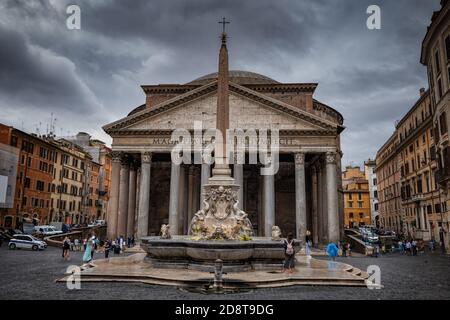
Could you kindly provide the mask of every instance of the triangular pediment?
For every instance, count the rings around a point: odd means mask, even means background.
[[[216,122],[217,90],[217,83],[213,82],[164,102],[150,109],[146,109],[103,127],[107,133],[118,133],[122,131],[133,132],[156,130],[170,130],[182,128],[189,130],[194,129],[194,121],[202,121],[202,128],[215,128]],[[236,84],[230,82],[230,128],[253,129],[269,129],[310,131],[324,131],[335,130],[337,125],[305,111]]]

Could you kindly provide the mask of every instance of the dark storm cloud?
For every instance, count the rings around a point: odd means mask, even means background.
[[[419,64],[420,45],[433,11],[439,7],[439,0],[389,1],[354,0],[338,1],[273,1],[269,0],[235,1],[180,0],[164,1],[108,1],[44,0],[39,1],[11,0],[0,3],[0,105],[3,120],[18,127],[23,120],[30,130],[39,121],[46,122],[51,111],[59,117],[59,125],[74,133],[79,130],[88,131],[107,141],[101,126],[125,115],[145,100],[139,85],[159,83],[184,83],[202,75],[216,70],[220,28],[217,22],[223,15],[233,22],[228,26],[230,61],[230,68],[248,70],[263,74],[282,82],[319,82],[315,98],[335,108],[344,115],[346,128],[342,140],[345,164],[351,162],[360,163],[369,156],[373,157],[376,151],[392,133],[395,121],[403,116],[418,97],[419,88],[426,85],[425,68]],[[65,25],[66,7],[70,4],[77,4],[81,7],[82,29],[77,31],[68,30]],[[366,9],[371,3],[380,5],[382,12],[382,30],[371,31],[366,28]],[[25,113],[30,116],[24,120],[21,115]]]

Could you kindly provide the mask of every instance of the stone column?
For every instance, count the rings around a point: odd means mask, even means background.
[[[188,169],[188,226],[193,217],[194,213],[194,204],[195,198],[194,200],[195,173],[195,167],[191,165]]]
[[[275,224],[275,194],[274,175],[263,175],[263,207],[264,229],[264,234],[266,237],[270,237],[272,228]]]
[[[178,202],[179,200],[178,207],[180,220],[179,223],[179,227],[178,232],[181,234],[185,234],[187,221],[186,212],[186,201],[187,197],[185,185],[186,185],[186,181],[185,166],[181,165],[180,164],[180,169],[179,190],[179,197]]]
[[[127,225],[127,229],[126,236],[131,238],[134,234],[134,226],[136,206],[136,186],[137,176],[136,167],[135,163],[132,163],[130,167],[129,178],[129,187],[128,204]]]
[[[150,152],[146,152],[141,155],[141,168],[139,200],[138,222],[137,231],[137,237],[139,240],[143,237],[148,235],[149,216],[150,198],[150,190],[151,168],[151,161],[152,155]]]
[[[336,160],[336,154],[331,152],[326,152],[326,173],[327,179],[326,184],[327,194],[328,228],[328,241],[337,243],[339,240],[339,226],[338,203],[337,181]]]
[[[425,222],[425,215],[424,217],[425,212],[425,208],[424,206],[420,206],[420,229],[424,230],[426,229]]]
[[[108,239],[114,239],[117,235],[117,220],[118,216],[119,196],[120,171],[121,163],[121,152],[112,152],[112,162],[111,183],[109,203],[108,205],[107,234]]]
[[[239,157],[238,154],[235,154],[234,161],[234,174],[235,184],[239,185],[240,187],[237,193],[237,200],[239,201],[238,206],[241,210],[244,210],[244,186],[243,167],[243,163],[242,158]]]
[[[297,239],[304,241],[306,233],[306,200],[305,177],[305,167],[304,162],[305,158],[305,154],[301,153],[297,153],[294,155],[295,159],[295,186],[296,188],[295,192],[296,196],[296,202],[295,206],[296,210],[296,235]]]
[[[204,163],[202,163],[201,168],[201,177],[200,196],[200,207],[204,206],[203,205],[204,196],[203,193],[203,185],[207,184],[210,176],[210,164]]]
[[[311,170],[312,184],[312,236],[314,245],[317,245],[319,240],[318,223],[318,187],[317,170],[315,166],[312,166]]]
[[[124,158],[121,166],[120,177],[119,200],[118,221],[117,228],[117,232],[118,236],[122,236],[126,237],[127,228],[128,212],[128,207],[129,187],[130,169],[129,162],[129,158]]]
[[[171,233],[175,235],[179,234],[179,225],[180,217],[178,208],[179,204],[179,194],[180,184],[179,186],[180,178],[180,164],[177,164],[172,161],[171,164],[170,188],[169,212],[169,222]]]

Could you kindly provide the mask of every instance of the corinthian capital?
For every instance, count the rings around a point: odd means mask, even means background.
[[[326,155],[326,163],[329,164],[335,164],[336,162],[336,153],[332,152],[327,152]]]
[[[141,155],[141,162],[144,163],[151,163],[152,159],[152,153],[150,152],[143,152]]]
[[[115,162],[121,162],[122,156],[122,152],[116,151],[112,151],[111,153],[112,161]]]
[[[305,154],[303,153],[295,153],[294,158],[295,156],[295,164],[298,165],[303,165],[304,163],[305,158]]]

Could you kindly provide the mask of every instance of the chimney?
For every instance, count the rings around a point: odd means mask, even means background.
[[[419,93],[420,91],[420,96],[422,97],[423,96],[425,92],[425,88],[421,87],[423,88],[420,88]]]

